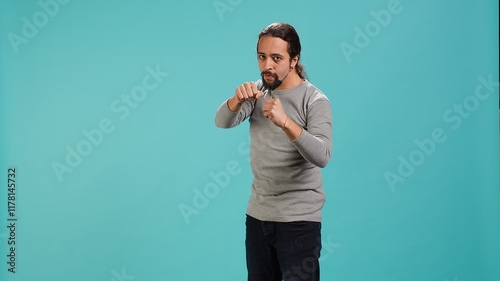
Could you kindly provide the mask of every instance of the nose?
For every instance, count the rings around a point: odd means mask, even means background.
[[[274,65],[274,60],[273,62],[272,58],[268,57],[268,59],[267,57],[264,63],[264,70],[270,70],[272,69]]]

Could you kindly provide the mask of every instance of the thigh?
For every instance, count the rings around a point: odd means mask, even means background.
[[[275,248],[273,247],[272,243],[275,238],[273,229],[269,229],[273,223],[268,223],[266,232],[264,232],[264,227],[263,222],[247,215],[246,224],[246,237],[245,241],[246,251],[246,258],[248,274],[248,281],[281,281],[281,273],[278,262]]]
[[[319,280],[319,260],[321,248],[321,222],[310,222],[300,221],[302,222],[279,223],[277,226],[277,253],[281,271],[283,272],[283,280],[286,281],[315,281]]]

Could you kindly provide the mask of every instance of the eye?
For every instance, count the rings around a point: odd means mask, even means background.
[[[277,62],[283,59],[281,56],[273,56],[273,60],[276,62]]]
[[[265,56],[261,54],[259,54],[258,57],[259,60],[264,60],[265,58]]]

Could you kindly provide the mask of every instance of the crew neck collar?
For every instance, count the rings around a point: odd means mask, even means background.
[[[301,83],[293,87],[288,89],[284,89],[278,90],[276,89],[271,91],[273,95],[276,94],[278,95],[288,93],[286,92],[290,92],[297,91],[295,90],[302,88],[300,87],[304,87],[308,84],[308,80],[306,79],[304,79]]]

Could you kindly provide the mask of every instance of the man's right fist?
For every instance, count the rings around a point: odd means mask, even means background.
[[[234,99],[235,97],[240,105],[246,101],[253,100],[260,98],[265,94],[263,92],[258,90],[256,84],[253,82],[246,82],[238,87],[235,92]]]
[[[249,101],[253,100],[258,99],[264,95],[263,92],[258,90],[256,84],[253,82],[247,82],[237,87],[235,93],[235,95],[231,98],[230,98],[228,102],[228,106],[231,111],[236,112],[240,110],[242,105],[245,101]]]

